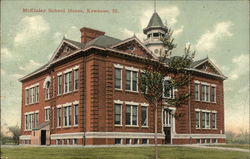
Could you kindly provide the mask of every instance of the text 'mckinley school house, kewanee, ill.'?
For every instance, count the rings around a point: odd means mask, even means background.
[[[154,12],[146,28],[142,29],[147,38],[142,42],[135,36],[124,40],[120,40],[106,35],[104,32],[89,28],[84,27],[80,29],[81,35],[81,42],[74,41],[64,38],[51,58],[48,63],[31,73],[20,79],[22,86],[21,129],[21,135],[20,140],[21,144],[54,145],[101,145],[124,144],[154,144],[154,115],[153,106],[148,104],[138,86],[138,77],[141,75],[143,68],[142,60],[147,56],[159,57],[159,51],[162,47],[161,36],[168,31],[167,27],[163,25],[162,21],[157,12]],[[159,108],[158,137],[158,143],[163,144],[184,144],[225,143],[224,118],[224,101],[223,82],[226,78],[219,69],[207,58],[195,61],[193,61],[189,69],[191,73],[189,83],[183,90],[190,92],[190,96],[187,102],[178,108],[167,104],[163,107]],[[174,98],[178,94],[178,90],[174,89],[164,90],[163,98]],[[185,114],[176,119],[173,114]],[[167,84],[167,80],[172,77],[168,77],[164,83]]]

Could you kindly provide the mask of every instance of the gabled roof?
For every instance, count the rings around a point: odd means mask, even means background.
[[[160,17],[157,12],[154,12],[153,15],[152,15],[150,20],[147,26],[143,31],[145,33],[149,30],[155,28],[159,28],[164,30],[165,31],[169,30],[167,28],[163,23]]]
[[[131,37],[119,42],[120,43],[113,44],[115,45],[110,46],[110,48],[115,48],[127,43],[133,41],[134,40],[145,50],[146,50],[147,53],[155,58],[158,58],[153,54],[152,53],[135,35]]]
[[[103,36],[100,36],[92,40],[87,43],[86,44],[84,48],[86,48],[92,46],[97,46],[105,48],[107,48],[117,43],[122,42],[120,41],[122,40],[118,39],[105,35],[101,35]]]

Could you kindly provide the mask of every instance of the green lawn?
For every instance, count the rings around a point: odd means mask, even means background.
[[[59,147],[61,148],[55,147],[18,147],[14,148],[1,148],[1,155],[4,159],[4,157],[8,157],[8,159],[152,159],[154,155],[154,147],[122,147],[114,148],[116,147],[110,148],[93,148],[69,147],[65,148]],[[160,147],[160,158],[163,159],[247,159],[249,154],[248,153],[232,151],[225,151],[210,149],[201,149],[182,147],[174,147]]]
[[[208,145],[211,146],[221,147],[230,148],[237,148],[246,149],[250,149],[250,145],[248,144],[228,144],[224,145]]]

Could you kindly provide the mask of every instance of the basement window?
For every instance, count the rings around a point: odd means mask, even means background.
[[[115,144],[121,144],[121,139],[120,138],[116,138],[115,140]]]

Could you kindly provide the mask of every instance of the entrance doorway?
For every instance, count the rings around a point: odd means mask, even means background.
[[[165,144],[171,144],[171,127],[164,127],[165,139]]]
[[[41,130],[41,145],[46,145],[46,130]]]

